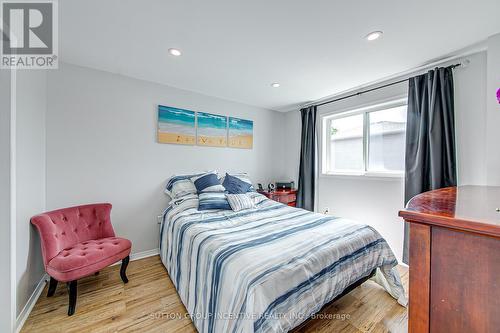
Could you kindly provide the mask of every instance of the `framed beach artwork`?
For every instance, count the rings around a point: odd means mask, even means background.
[[[196,133],[195,121],[196,115],[194,111],[159,105],[158,110],[158,128],[157,137],[159,143],[167,143],[189,145],[194,145]]]
[[[197,112],[197,145],[203,146],[222,147],[227,147],[227,117],[219,115],[202,112]]]
[[[253,148],[253,121],[233,117],[229,117],[228,136],[228,146],[234,148],[238,148],[249,149]]]

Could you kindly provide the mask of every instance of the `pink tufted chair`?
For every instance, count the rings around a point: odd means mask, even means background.
[[[104,203],[79,206],[56,210],[40,214],[31,218],[31,222],[37,229],[40,235],[43,260],[46,272],[51,276],[47,297],[54,296],[58,281],[67,282],[69,293],[69,302],[68,315],[73,315],[76,307],[77,289],[77,279],[97,273],[102,269],[122,259],[120,275],[124,283],[128,282],[126,271],[129,260],[129,256],[131,249],[131,242],[126,239],[116,237],[110,219],[111,204]]]

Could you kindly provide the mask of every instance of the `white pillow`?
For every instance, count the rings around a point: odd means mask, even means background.
[[[188,195],[193,194],[197,194],[197,191],[194,185],[189,178],[199,175],[203,173],[198,174],[182,175],[174,175],[168,179],[164,192],[169,195],[172,200]]]
[[[198,173],[179,175],[175,175],[171,176],[168,180],[164,191],[172,200],[177,199],[183,197],[187,195],[197,194],[197,190],[190,178],[195,177],[203,175],[208,172],[200,172]],[[207,171],[211,173],[216,173],[216,171]]]
[[[239,211],[247,209],[255,208],[255,206],[254,202],[252,198],[246,194],[227,194],[227,199],[233,211]]]
[[[267,197],[257,192],[247,192],[246,195],[248,195],[253,201],[254,205],[257,205],[264,201],[269,200]]]

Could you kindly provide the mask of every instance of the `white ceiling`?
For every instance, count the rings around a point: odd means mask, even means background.
[[[303,102],[314,100],[430,62],[500,32],[500,0],[343,0],[210,0],[180,0],[176,1],[146,0],[65,0],[59,1],[60,21],[60,53],[62,61],[143,79],[226,99],[276,110],[286,111]],[[367,42],[363,37],[373,30],[384,30],[383,38],[374,42]],[[184,54],[176,58],[169,55],[167,50],[172,47],[179,48]],[[281,82],[281,88],[269,87],[272,82]]]

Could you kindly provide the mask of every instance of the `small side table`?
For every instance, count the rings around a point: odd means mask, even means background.
[[[296,198],[297,190],[295,189],[283,190],[284,189],[279,189],[274,191],[262,190],[257,192],[264,195],[268,198],[275,201],[285,204],[289,206],[296,207]]]

